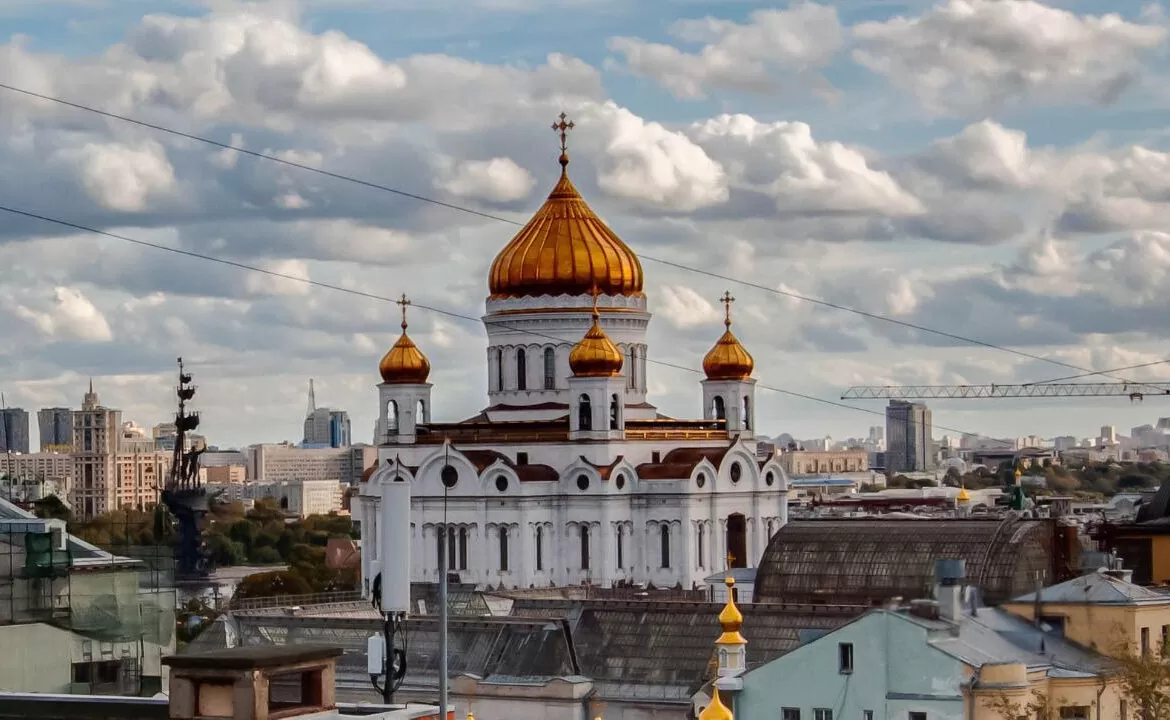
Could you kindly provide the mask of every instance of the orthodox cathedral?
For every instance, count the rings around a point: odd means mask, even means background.
[[[359,516],[363,532],[362,572],[367,588],[380,571],[381,484],[408,481],[411,500],[411,580],[436,582],[444,551],[448,569],[462,582],[504,588],[647,582],[657,587],[692,587],[725,568],[754,567],[771,537],[786,521],[787,479],[776,458],[756,455],[754,360],[731,331],[731,295],[724,294],[725,330],[703,359],[702,420],[664,417],[647,400],[647,330],[650,319],[640,259],[587,205],[569,178],[565,134],[572,126],[563,115],[554,127],[561,135],[561,176],[542,207],[497,255],[490,269],[486,307],[488,404],[478,415],[455,423],[431,420],[430,362],[407,334],[407,298],[402,297],[402,334],[381,360],[377,436],[379,462],[363,475]]]

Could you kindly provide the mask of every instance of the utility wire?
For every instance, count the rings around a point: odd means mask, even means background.
[[[156,124],[0,82],[2,89],[164,133],[321,175],[375,189],[482,218],[519,226],[525,224],[511,219],[369,181],[333,172]],[[764,291],[773,294],[828,308],[852,313],[865,318],[888,323],[916,331],[1044,362],[1093,375],[1102,375],[1137,386],[1141,384],[1108,373],[1112,371],[1095,371],[1048,357],[940,330],[843,305],[694,267],[639,252],[639,258],[677,269]]]
[[[119,234],[37,213],[0,205],[0,211],[14,215],[126,242],[143,247],[170,252],[184,257],[206,261],[320,288],[389,303],[399,302],[393,298],[294,275],[214,256],[172,247]],[[885,417],[883,412],[826,399],[774,386],[757,383],[757,387],[781,394],[856,412]],[[412,300],[410,306],[480,326],[483,319],[417,302]],[[529,336],[561,342],[563,338],[493,321],[493,325]],[[666,361],[647,358],[648,363],[696,374],[703,374],[702,370]],[[983,435],[941,425],[933,425],[938,429],[961,434]],[[1005,443],[1010,442],[996,438],[988,438],[994,441]]]

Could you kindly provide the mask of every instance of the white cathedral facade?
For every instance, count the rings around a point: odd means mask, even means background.
[[[408,481],[410,488],[410,575],[414,582],[436,582],[443,550],[449,570],[463,582],[503,588],[634,583],[691,588],[729,567],[755,567],[771,537],[787,520],[787,478],[775,457],[757,457],[753,360],[731,332],[729,295],[725,331],[703,360],[702,419],[684,420],[662,416],[647,400],[646,332],[650,319],[638,257],[589,208],[567,176],[568,158],[562,147],[562,176],[543,206],[498,255],[491,267],[485,317],[489,403],[478,415],[456,423],[432,420],[428,360],[407,334],[405,297],[401,336],[380,362],[378,462],[362,479],[358,512],[362,530],[362,574],[367,589],[380,571],[381,484]]]

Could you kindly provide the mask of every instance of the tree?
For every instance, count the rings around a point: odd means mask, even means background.
[[[962,479],[962,474],[957,467],[952,466],[947,469],[944,478],[944,484],[954,487],[959,486]]]
[[[1025,698],[1019,699],[1004,692],[998,692],[985,701],[986,706],[1003,720],[1057,720],[1058,716],[1047,696],[1037,690],[1033,690]]]
[[[1164,647],[1160,649],[1151,648],[1144,653],[1134,647],[1131,642],[1126,641],[1118,644],[1113,656],[1116,663],[1116,675],[1122,695],[1135,710],[1136,716],[1146,720],[1170,720],[1170,665],[1166,662],[1170,657],[1170,648]]]
[[[247,599],[269,597],[281,595],[303,595],[312,593],[312,589],[308,582],[298,573],[293,570],[259,573],[247,576],[238,585],[233,595],[235,599]]]

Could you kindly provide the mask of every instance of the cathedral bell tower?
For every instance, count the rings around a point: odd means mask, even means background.
[[[703,367],[706,377],[702,382],[704,408],[703,415],[705,420],[724,420],[729,433],[745,439],[753,439],[755,431],[755,380],[751,377],[754,367],[754,360],[731,331],[731,305],[735,300],[728,291],[720,298],[725,307],[725,332],[703,359]]]
[[[408,335],[406,313],[410,303],[405,294],[397,302],[402,308],[401,335],[380,362],[379,369],[383,382],[378,386],[380,408],[375,433],[375,445],[390,444],[411,444],[415,442],[417,426],[430,422],[432,385],[427,382],[430,370],[430,363]]]
[[[593,293],[592,326],[570,352],[569,363],[572,375],[568,380],[570,395],[570,440],[595,439],[618,440],[624,438],[625,409],[624,402],[626,383],[622,375],[623,355],[605,333],[600,324],[600,316],[597,305],[598,291],[594,286]]]

